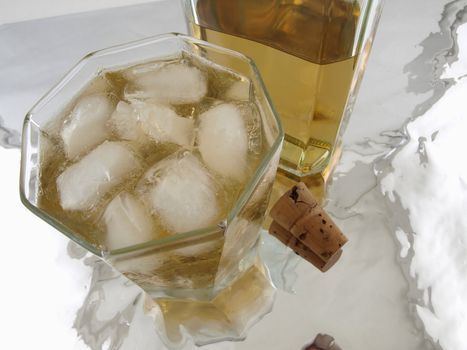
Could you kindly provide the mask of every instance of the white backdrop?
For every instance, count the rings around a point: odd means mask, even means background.
[[[81,12],[107,8],[151,2],[148,0],[12,0],[0,0],[0,24],[41,18]]]

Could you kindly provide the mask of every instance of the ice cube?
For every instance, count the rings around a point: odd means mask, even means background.
[[[195,67],[180,63],[172,63],[164,66],[152,72],[142,75],[136,77],[127,87],[124,94],[128,98],[137,98],[141,99],[152,98],[163,103],[172,104],[183,104],[199,102],[207,93],[207,80],[203,72]]]
[[[122,192],[113,199],[108,205],[103,215],[103,220],[106,227],[106,240],[107,248],[113,250],[149,241],[153,238],[152,233],[153,228],[151,216],[142,203],[134,196],[126,192]]]
[[[95,94],[86,96],[82,98],[77,102],[66,121],[61,131],[61,136],[66,154],[69,160],[88,151],[105,140],[109,134],[109,130],[107,126],[107,121],[113,110],[113,105],[109,98],[102,94]]]
[[[139,121],[138,116],[133,106],[126,102],[120,101],[117,105],[115,110],[112,114],[110,118],[109,123],[115,131],[119,138],[126,140],[135,141],[140,141],[145,138],[145,134],[142,129]]]
[[[142,130],[157,142],[171,142],[188,148],[192,146],[194,142],[194,120],[182,117],[179,116],[174,110],[167,106],[163,105],[140,102],[135,104]]]
[[[261,115],[259,111],[258,107],[255,103],[247,102],[240,102],[235,104],[239,109],[244,120],[246,127],[248,135],[248,149],[251,154],[258,155],[262,152],[262,126]]]
[[[169,158],[157,164],[147,172],[142,181],[147,183],[152,181],[156,182],[149,186],[146,195],[146,199],[156,215],[158,215],[167,229],[175,233],[180,233],[207,227],[215,224],[219,214],[219,204],[216,196],[217,186],[212,177],[199,160],[191,154],[187,153],[180,158],[176,157]]]
[[[115,142],[105,141],[76,163],[65,169],[57,179],[57,186],[60,198],[60,204],[64,210],[84,210],[92,208],[104,194],[123,181],[130,175],[133,170],[139,168],[140,164],[138,160],[128,146],[121,142]]]
[[[146,75],[154,72],[169,64],[176,62],[181,58],[178,57],[173,60],[151,62],[142,64],[128,68],[122,71],[121,72],[124,78],[129,81],[134,81],[139,78]]]
[[[228,100],[247,101],[250,99],[250,89],[251,83],[250,81],[246,79],[242,79],[233,83],[233,84],[229,86],[224,95],[224,98]]]
[[[248,147],[248,135],[245,123],[240,110],[237,106],[229,103],[217,105],[200,115],[200,124],[198,134],[198,140],[199,150],[203,160],[209,168],[223,176],[237,180],[242,181],[246,174]]]

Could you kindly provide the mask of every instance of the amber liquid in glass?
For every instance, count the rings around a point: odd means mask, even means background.
[[[341,122],[352,81],[357,57],[353,54],[358,20],[360,9],[357,1],[335,0],[198,0],[196,7],[195,23],[190,23],[193,34],[202,39],[243,53],[252,58],[258,67],[274,104],[280,115],[286,133],[284,146],[281,157],[281,168],[290,173],[299,177],[320,173],[327,167],[334,152]]]
[[[141,163],[140,169],[135,169],[130,176],[110,190],[91,208],[84,210],[66,210],[62,208],[56,180],[65,169],[80,161],[82,155],[77,159],[67,159],[60,134],[63,126],[70,119],[71,111],[78,100],[89,95],[105,95],[116,104],[120,101],[129,102],[132,100],[125,94],[132,91],[127,87],[132,84],[128,77],[139,71],[148,74],[160,65],[178,64],[183,62],[189,66],[194,66],[201,70],[208,77],[210,94],[197,103],[179,104],[171,107],[178,115],[196,121],[201,113],[220,101],[225,89],[242,79],[247,79],[228,70],[224,70],[219,66],[210,66],[207,60],[202,62],[193,56],[185,54],[172,59],[154,61],[116,71],[102,72],[86,87],[56,119],[51,121],[42,134],[41,145],[42,153],[41,158],[39,207],[56,218],[76,234],[97,247],[105,247],[105,228],[102,222],[102,215],[110,200],[123,191],[131,193],[138,197],[141,195],[135,190],[144,173],[158,162],[185,150],[182,146],[169,142],[159,142],[143,137],[133,140],[129,140],[115,132],[115,126],[109,122],[108,128],[112,130],[106,140],[124,143],[130,148]],[[247,176],[240,181],[230,181],[214,173],[215,183],[222,183],[222,190],[219,190],[219,219],[228,216],[232,207],[266,151],[266,146],[262,142],[262,130],[259,123],[255,123],[259,118],[256,105],[250,102],[228,100],[232,103],[236,103],[252,113],[247,123],[252,148],[257,152],[248,157]],[[174,234],[166,229],[157,215],[153,215],[154,239],[167,237]],[[193,155],[200,158],[199,151],[195,148]]]

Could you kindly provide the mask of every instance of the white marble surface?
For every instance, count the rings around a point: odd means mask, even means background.
[[[356,107],[345,136],[345,150],[328,191],[328,209],[351,240],[340,263],[327,274],[320,274],[307,264],[297,261],[297,279],[290,292],[279,290],[273,311],[253,327],[244,342],[212,344],[205,349],[299,349],[320,331],[334,335],[343,349],[424,349],[465,350],[467,345],[465,338],[467,314],[467,220],[463,212],[467,195],[467,172],[464,159],[467,107],[467,0],[431,1],[429,7],[425,0],[387,1]],[[17,150],[0,148],[3,173],[0,182],[0,212],[7,248],[1,256],[0,269],[6,283],[0,298],[1,327],[8,330],[0,341],[0,346],[13,349],[164,349],[150,318],[143,315],[140,291],[91,257],[84,258],[59,234],[21,207],[17,189],[19,154]],[[113,12],[119,26],[108,23],[105,30],[93,32],[92,23],[103,20],[104,12],[5,26],[0,27],[0,111],[6,130],[0,129],[0,143],[14,146],[24,113],[81,55],[93,49],[165,31],[184,31],[182,17],[176,1],[163,2]],[[57,28],[71,41],[52,36]],[[159,6],[168,6],[163,15]],[[189,349],[194,346],[188,342],[183,348]]]

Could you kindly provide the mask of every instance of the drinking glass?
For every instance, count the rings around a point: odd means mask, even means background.
[[[90,53],[71,69],[67,75],[31,109],[25,118],[23,133],[20,185],[20,193],[22,201],[28,209],[84,248],[105,260],[141,287],[152,297],[170,297],[211,300],[218,290],[222,289],[254,264],[255,260],[254,248],[266,210],[278,163],[283,137],[281,123],[271,104],[256,66],[250,59],[239,53],[179,34],[167,34]],[[59,216],[41,206],[41,163],[48,151],[47,144],[43,142],[45,129],[91,81],[104,71],[112,71],[156,60],[178,57],[183,53],[203,58],[240,73],[251,80],[252,91],[260,113],[260,121],[266,152],[227,216],[215,225],[194,231],[182,233],[114,250],[108,250],[91,239],[93,233],[77,229],[64,222]],[[208,252],[195,257],[188,252],[201,246],[209,246]]]

